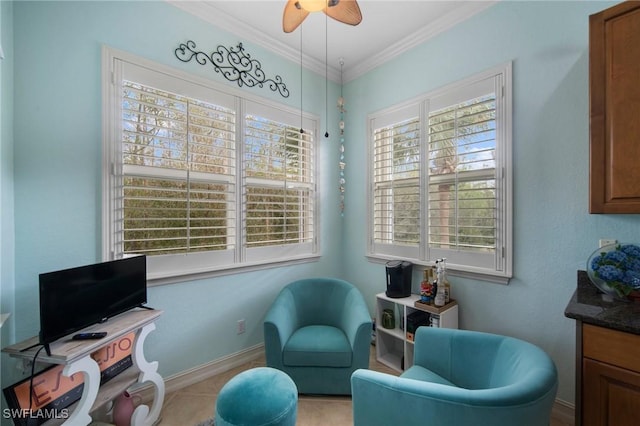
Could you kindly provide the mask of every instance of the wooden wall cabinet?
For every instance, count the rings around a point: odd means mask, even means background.
[[[582,426],[632,426],[638,424],[638,407],[640,407],[640,335],[633,334],[582,323],[581,398],[580,408],[582,412],[575,417],[581,421]]]
[[[590,213],[640,213],[640,1],[627,1],[590,16],[589,80],[590,90],[590,172],[589,209]]]

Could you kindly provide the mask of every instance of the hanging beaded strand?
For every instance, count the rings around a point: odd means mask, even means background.
[[[339,178],[339,185],[340,207],[341,216],[344,216],[345,204],[345,186],[346,182],[345,177],[345,149],[344,145],[345,141],[344,132],[344,114],[346,111],[344,108],[344,99],[342,95],[343,79],[342,81],[343,73],[344,58],[339,58],[340,68],[340,95],[337,106],[340,114],[339,128],[340,132],[340,145]]]

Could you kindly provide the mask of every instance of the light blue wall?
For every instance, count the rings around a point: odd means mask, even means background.
[[[588,207],[589,120],[588,115],[588,15],[606,8],[613,3],[583,2],[517,2],[505,1],[350,83],[344,88],[346,100],[349,104],[347,144],[348,154],[347,192],[349,208],[345,223],[344,253],[347,266],[345,278],[357,284],[365,293],[372,306],[375,294],[384,290],[384,266],[366,261],[366,201],[364,189],[366,185],[366,116],[370,113],[508,61],[513,60],[514,267],[514,277],[508,286],[452,277],[452,294],[460,303],[460,324],[462,328],[489,331],[519,337],[538,344],[551,354],[560,372],[559,399],[574,402],[575,323],[564,317],[564,310],[576,286],[576,270],[585,268],[587,258],[598,246],[598,238],[613,238],[624,241],[640,241],[640,217],[636,215],[589,215]],[[417,271],[413,281],[420,280]]]
[[[201,48],[213,51],[218,45],[233,46],[242,41],[247,52],[260,61],[267,76],[281,75],[291,93],[287,100],[265,88],[245,89],[249,93],[300,108],[300,66],[220,30],[164,2],[29,2],[14,2],[15,86],[15,272],[17,285],[15,297],[16,341],[38,333],[38,273],[101,261],[101,148],[102,144],[101,45],[105,44],[165,64],[207,77],[218,83],[237,87],[210,69],[193,63],[182,64],[173,54],[179,44],[191,39]],[[283,285],[297,278],[324,275],[340,275],[339,241],[329,237],[339,233],[340,221],[336,193],[330,189],[337,188],[337,130],[330,139],[319,138],[319,183],[324,192],[320,197],[322,235],[320,241],[323,257],[318,262],[149,288],[149,305],[165,311],[146,347],[149,359],[158,360],[161,375],[168,376],[262,343],[262,320],[270,303]],[[305,109],[321,117],[320,135],[324,134],[324,78],[305,72],[304,83]],[[246,333],[235,334],[238,319],[246,319]],[[332,108],[330,128],[337,128],[337,110]],[[337,98],[338,86],[330,84],[330,99]]]
[[[11,89],[13,83],[13,4],[8,2],[0,2],[0,39],[4,53],[4,59],[0,60],[0,312],[7,313],[14,311],[14,212],[13,144],[13,93]],[[0,343],[3,347],[11,342],[13,335],[13,329],[14,317],[10,317],[8,321],[2,326]],[[0,359],[0,378],[4,377],[7,366]]]

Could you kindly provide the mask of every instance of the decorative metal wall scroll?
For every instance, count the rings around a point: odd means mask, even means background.
[[[235,82],[241,87],[245,84],[248,88],[257,86],[262,88],[266,83],[271,91],[279,92],[281,96],[288,98],[289,92],[285,84],[282,80],[281,76],[277,75],[272,79],[267,79],[259,61],[251,58],[251,55],[245,52],[243,45],[240,43],[235,47],[218,46],[216,50],[210,54],[196,50],[196,43],[190,40],[185,43],[181,43],[175,51],[176,57],[183,62],[190,62],[193,58],[201,65],[205,65],[209,63],[214,66],[216,72],[221,73],[228,81]]]

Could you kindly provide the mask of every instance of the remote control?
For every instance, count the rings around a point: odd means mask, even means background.
[[[96,332],[92,333],[81,333],[77,334],[72,337],[73,340],[88,340],[99,339],[103,338],[108,334],[105,332]]]

